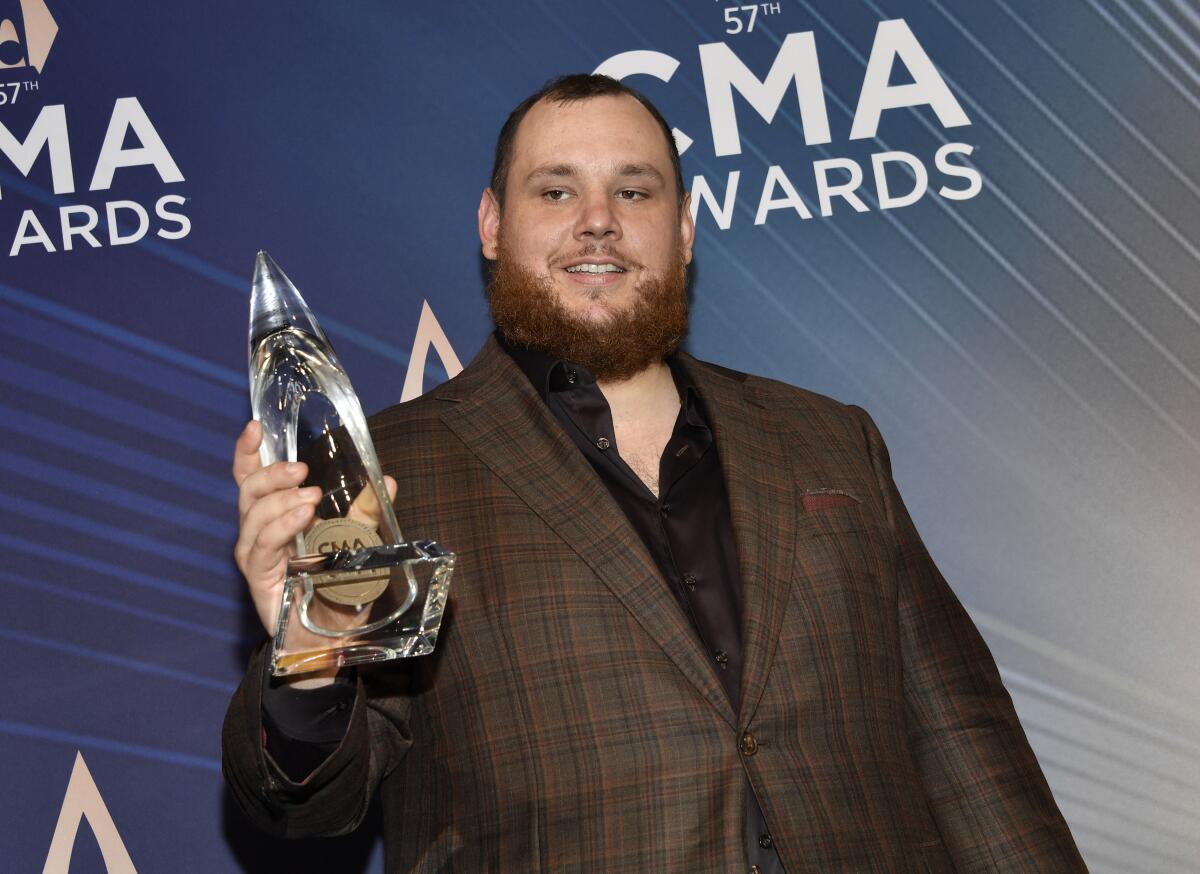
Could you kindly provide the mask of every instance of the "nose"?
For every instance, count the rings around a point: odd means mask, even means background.
[[[619,240],[621,236],[620,222],[613,208],[614,204],[608,192],[600,190],[591,190],[582,195],[579,202],[579,208],[574,231],[574,236],[577,240],[594,242]]]

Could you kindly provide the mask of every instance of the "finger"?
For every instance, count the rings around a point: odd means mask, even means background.
[[[258,501],[277,492],[298,487],[307,474],[307,466],[302,462],[277,462],[266,467],[262,467],[245,477],[241,482],[238,501],[239,517],[244,519],[245,515]]]
[[[301,489],[295,488],[277,491],[253,502],[241,519],[239,534],[239,541],[248,549],[254,543],[262,529],[291,512],[303,506],[314,508],[320,502],[322,494],[320,487],[309,487]]]
[[[244,528],[238,544],[236,554],[243,573],[251,583],[259,582],[266,576],[274,574],[282,578],[282,568],[290,554],[296,537],[306,528],[314,513],[314,504],[303,503],[289,509],[281,515],[273,518],[264,525]]]
[[[359,494],[352,503],[347,513],[347,517],[368,525],[378,528],[382,520],[382,513],[375,489],[368,485]],[[389,502],[394,501],[397,491],[397,484],[393,477],[384,475],[383,479]]]
[[[347,517],[377,529],[381,519],[381,513],[376,491],[369,483],[354,499],[347,513]]]
[[[235,483],[240,486],[244,479],[262,467],[259,451],[262,438],[261,424],[254,420],[250,420],[236,440],[232,468],[232,473]]]

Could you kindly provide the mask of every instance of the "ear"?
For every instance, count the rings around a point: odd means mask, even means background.
[[[689,192],[685,192],[680,207],[680,225],[681,247],[685,264],[690,264],[692,260],[692,253],[695,234],[695,228],[691,205],[691,196]]]
[[[498,252],[500,225],[500,207],[494,191],[489,187],[483,191],[478,211],[478,230],[483,256],[489,260],[496,260]]]

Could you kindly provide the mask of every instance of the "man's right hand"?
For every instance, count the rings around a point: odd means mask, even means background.
[[[301,462],[278,462],[263,468],[259,452],[262,436],[261,423],[251,420],[236,441],[231,474],[239,488],[238,508],[240,523],[239,534],[234,553],[237,564],[246,580],[259,618],[269,635],[276,632],[288,559],[295,553],[295,537],[308,527],[322,495],[321,487],[298,488],[307,474],[307,466]]]

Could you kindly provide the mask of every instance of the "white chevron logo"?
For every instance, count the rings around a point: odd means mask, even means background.
[[[86,818],[96,838],[108,874],[136,874],[136,870],[107,807],[81,753],[78,751],[43,870],[43,874],[68,874],[76,837],[81,821]]]

